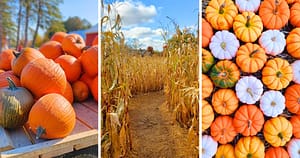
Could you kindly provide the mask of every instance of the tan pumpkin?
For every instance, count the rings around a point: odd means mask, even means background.
[[[216,158],[235,158],[234,147],[230,144],[226,144],[224,145],[220,145],[217,150],[215,157]]]
[[[264,158],[265,154],[265,148],[264,143],[258,138],[260,137],[254,136],[246,136],[248,137],[244,137],[240,138],[235,146],[235,154],[236,158]]]

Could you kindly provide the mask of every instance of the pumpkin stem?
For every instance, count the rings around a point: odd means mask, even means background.
[[[279,71],[276,73],[276,75],[279,79],[280,78],[284,75]]]
[[[248,120],[248,128],[250,128],[252,123],[252,121],[250,120]]]
[[[7,79],[9,85],[9,89],[12,90],[18,89],[17,88],[13,80],[9,77],[5,78]]]
[[[298,153],[300,156],[300,150],[299,148]]]
[[[220,45],[223,50],[225,50],[226,46],[226,43],[224,42],[222,42],[221,45]]]
[[[247,90],[247,94],[248,92],[249,94],[252,98],[254,97],[253,92],[251,88],[247,88],[246,92]]]
[[[275,36],[270,39],[274,42],[276,40],[276,36]]]
[[[275,7],[274,14],[277,14],[278,12],[279,1],[277,0],[275,0]]]
[[[300,104],[300,98],[298,98],[297,101],[298,104]]]
[[[14,50],[12,51],[15,57],[18,58],[19,57],[21,53],[18,52]]]
[[[276,102],[272,101],[271,104],[272,107],[276,106]]]
[[[227,72],[220,72],[218,76],[224,78],[228,77],[227,76]]]
[[[246,27],[250,27],[250,17],[251,16],[247,15]]]
[[[225,2],[220,6],[219,13],[219,14],[223,14],[224,13],[225,3]]]
[[[281,139],[283,139],[283,136],[281,132],[279,134],[278,132],[278,137]]]
[[[252,154],[250,153],[248,153],[247,156],[247,158],[252,158]]]
[[[254,57],[252,56],[257,53],[258,51],[259,53],[259,49],[257,49],[255,50],[250,53],[250,57]]]
[[[206,149],[202,148],[202,153],[205,154],[205,150]]]
[[[45,128],[44,128],[40,126],[38,126],[36,130],[36,139],[39,139],[42,135],[46,133],[46,132]]]

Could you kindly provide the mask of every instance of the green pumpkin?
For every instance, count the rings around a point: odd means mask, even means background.
[[[0,125],[5,128],[16,128],[22,126],[27,122],[29,113],[33,105],[34,101],[32,94],[26,89],[22,87],[16,87],[13,81],[9,78],[7,78],[7,79],[9,83],[9,87],[1,88],[0,91]]]
[[[222,88],[229,88],[234,87],[234,86],[239,79],[240,77],[240,72],[236,64],[231,61],[227,60],[223,60],[221,61],[220,61],[212,67],[210,74],[210,77],[213,82],[215,86]]]
[[[212,54],[207,50],[203,48],[202,49],[202,73],[204,73],[208,72],[211,67],[214,63],[214,58]]]

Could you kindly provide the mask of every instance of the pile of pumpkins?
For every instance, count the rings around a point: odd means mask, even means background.
[[[228,157],[233,158],[289,158],[300,158],[300,1],[294,0],[234,0],[211,0],[205,8],[205,14],[202,20],[202,101],[201,105],[202,111],[202,147],[201,154],[203,158],[215,157],[220,158]]]
[[[37,49],[27,47],[18,52],[12,49],[3,50],[0,54],[0,126],[10,129],[17,128],[26,125],[35,133],[37,138],[53,139],[65,137],[70,134],[75,126],[76,116],[73,106],[73,102],[80,102],[84,101],[90,97],[98,102],[98,37],[95,38],[91,46],[86,46],[85,42],[81,36],[77,34],[68,34],[64,32],[56,32],[49,41],[45,42]]]

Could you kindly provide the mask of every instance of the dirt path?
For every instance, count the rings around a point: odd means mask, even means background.
[[[189,144],[187,141],[187,136],[188,130],[180,127],[172,117],[166,106],[164,104],[165,98],[162,91],[158,92],[155,92],[143,94],[140,94],[132,98],[129,104],[130,130],[132,138],[133,146],[133,150],[128,157],[133,158],[185,158],[189,155],[190,151]]]

